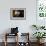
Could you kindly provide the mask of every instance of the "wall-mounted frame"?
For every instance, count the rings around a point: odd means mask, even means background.
[[[13,20],[25,20],[26,18],[26,8],[10,8],[10,19]]]

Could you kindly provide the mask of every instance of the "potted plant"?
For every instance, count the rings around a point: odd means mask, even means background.
[[[41,26],[40,29],[45,29],[45,26]]]
[[[41,26],[33,25],[31,26],[37,30],[41,29],[45,29],[45,26]]]
[[[39,27],[37,25],[33,25],[31,26],[37,30],[39,30]]]
[[[39,41],[43,38],[46,38],[43,36],[46,36],[45,34],[46,34],[45,32],[36,32],[33,34],[37,39],[38,43],[42,43]]]

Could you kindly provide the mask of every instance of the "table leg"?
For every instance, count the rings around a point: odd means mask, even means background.
[[[5,46],[7,46],[7,36],[5,34]]]

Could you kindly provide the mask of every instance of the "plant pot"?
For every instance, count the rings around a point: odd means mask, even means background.
[[[37,39],[37,43],[40,43],[40,39]]]
[[[40,43],[44,43],[44,40],[46,39],[40,39]]]
[[[43,43],[45,39],[39,39],[36,41],[40,44]]]

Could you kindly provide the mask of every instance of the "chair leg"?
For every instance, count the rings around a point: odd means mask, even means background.
[[[4,45],[5,43],[5,46],[7,46],[7,42],[5,41]]]
[[[5,46],[7,46],[7,34],[5,34],[5,40],[4,43],[5,41]]]

